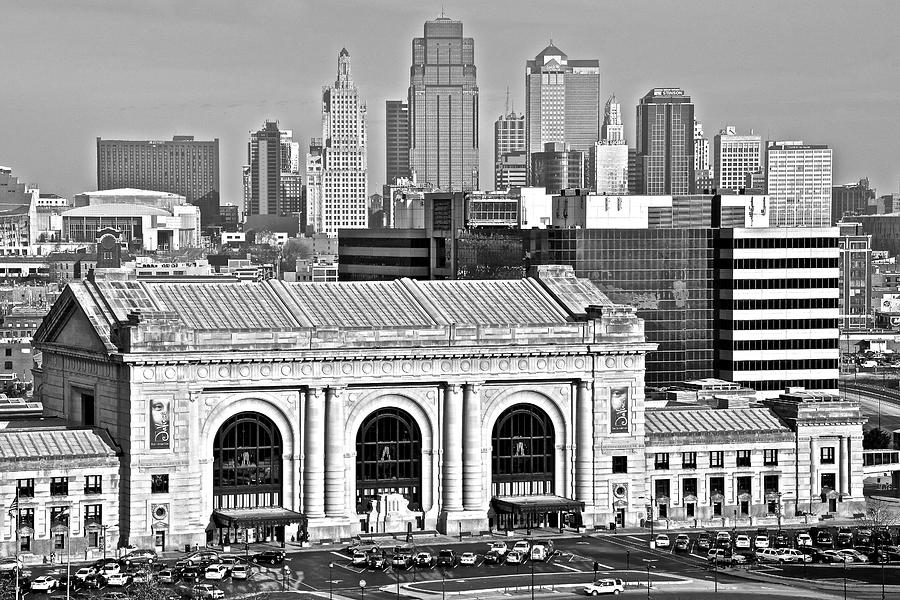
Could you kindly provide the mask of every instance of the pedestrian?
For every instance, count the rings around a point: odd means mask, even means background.
[[[50,557],[50,563],[51,565],[55,564],[55,559],[56,557],[55,552],[51,552]]]

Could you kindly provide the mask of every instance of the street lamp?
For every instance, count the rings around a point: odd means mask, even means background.
[[[651,576],[651,570],[653,567],[653,563],[657,562],[657,559],[641,559],[646,563],[647,573],[647,598],[649,599],[651,596],[651,589],[652,585]]]
[[[107,556],[106,553],[106,545],[107,547],[106,539],[107,525],[101,525],[101,536],[103,552],[103,559],[105,560]]]
[[[287,583],[287,579],[289,576],[291,572],[291,570],[288,566],[284,566],[282,570],[283,578],[282,585],[283,583],[283,591],[287,590],[286,589]]]
[[[366,580],[363,579],[359,581],[359,586],[361,594],[361,600],[364,600],[364,592],[366,585]]]
[[[847,562],[846,557],[842,560],[843,566],[843,590],[844,600],[847,600],[847,591],[846,570]]]
[[[446,600],[445,591],[445,573],[444,568],[440,569],[441,574],[442,588],[442,600]]]
[[[329,600],[333,600],[333,573],[334,563],[330,561],[329,566]]]

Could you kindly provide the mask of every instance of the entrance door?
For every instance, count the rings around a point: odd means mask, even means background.
[[[741,501],[740,504],[740,509],[741,515],[745,516],[749,515],[749,501]]]
[[[618,527],[625,527],[625,509],[621,508],[616,509],[615,518],[615,522]]]
[[[837,499],[835,498],[830,498],[828,501],[828,511],[833,513],[837,511]]]
[[[668,518],[668,505],[664,504],[660,504],[659,506],[658,504],[658,518],[660,519],[664,519]]]
[[[165,552],[165,543],[166,539],[165,531],[160,530],[154,533],[154,542],[155,548],[157,552]]]

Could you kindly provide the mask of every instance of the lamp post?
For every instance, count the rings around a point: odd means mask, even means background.
[[[285,591],[287,587],[287,580],[291,572],[290,568],[288,566],[284,566],[282,570],[283,578],[282,582],[283,586],[283,591]]]
[[[534,576],[535,578],[534,563],[533,556],[529,556],[528,558],[531,568],[531,600],[534,600],[535,596],[535,587]],[[533,542],[533,540],[530,540],[529,549],[529,555],[531,552],[531,545]]]
[[[843,566],[843,590],[844,600],[847,600],[847,591],[846,570],[847,562],[846,557],[842,560]]]
[[[442,590],[442,600],[446,600],[445,591],[445,572],[443,568],[439,571],[441,572]]]
[[[881,600],[885,600],[885,561],[881,561]]]
[[[366,580],[363,579],[359,581],[359,586],[361,594],[361,600],[364,600],[364,592],[366,585]]]
[[[647,598],[649,599],[651,596],[651,589],[652,585],[651,574],[651,570],[653,567],[653,563],[657,562],[657,559],[642,559],[646,563],[647,573]]]
[[[107,557],[106,552],[106,539],[107,525],[101,525],[101,541],[103,552],[103,557],[104,561]]]
[[[333,572],[334,564],[332,561],[329,565],[329,600],[333,600]]]

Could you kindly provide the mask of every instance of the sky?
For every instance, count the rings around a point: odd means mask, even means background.
[[[353,76],[368,107],[370,193],[380,192],[384,177],[384,101],[407,96],[412,38],[422,35],[424,22],[442,14],[464,22],[464,36],[473,37],[480,97],[481,182],[487,189],[493,182],[493,122],[505,109],[507,87],[515,110],[524,110],[524,62],[539,53],[551,40],[571,58],[599,58],[603,101],[614,92],[623,106],[626,137],[633,146],[635,104],[652,87],[682,87],[692,98],[709,139],[720,129],[735,124],[741,132],[753,129],[765,139],[800,140],[834,147],[834,184],[868,178],[879,194],[900,192],[900,46],[895,42],[900,3],[895,0],[840,1],[828,0],[555,0],[431,1],[364,0],[3,0],[0,57],[5,72],[0,88],[0,163],[43,191],[68,197],[96,189],[96,138],[169,139],[175,134],[220,139],[221,202],[241,204],[241,171],[249,133],[274,118],[305,147],[311,137],[321,136],[320,89],[335,80],[338,51],[345,46],[351,53]]]

